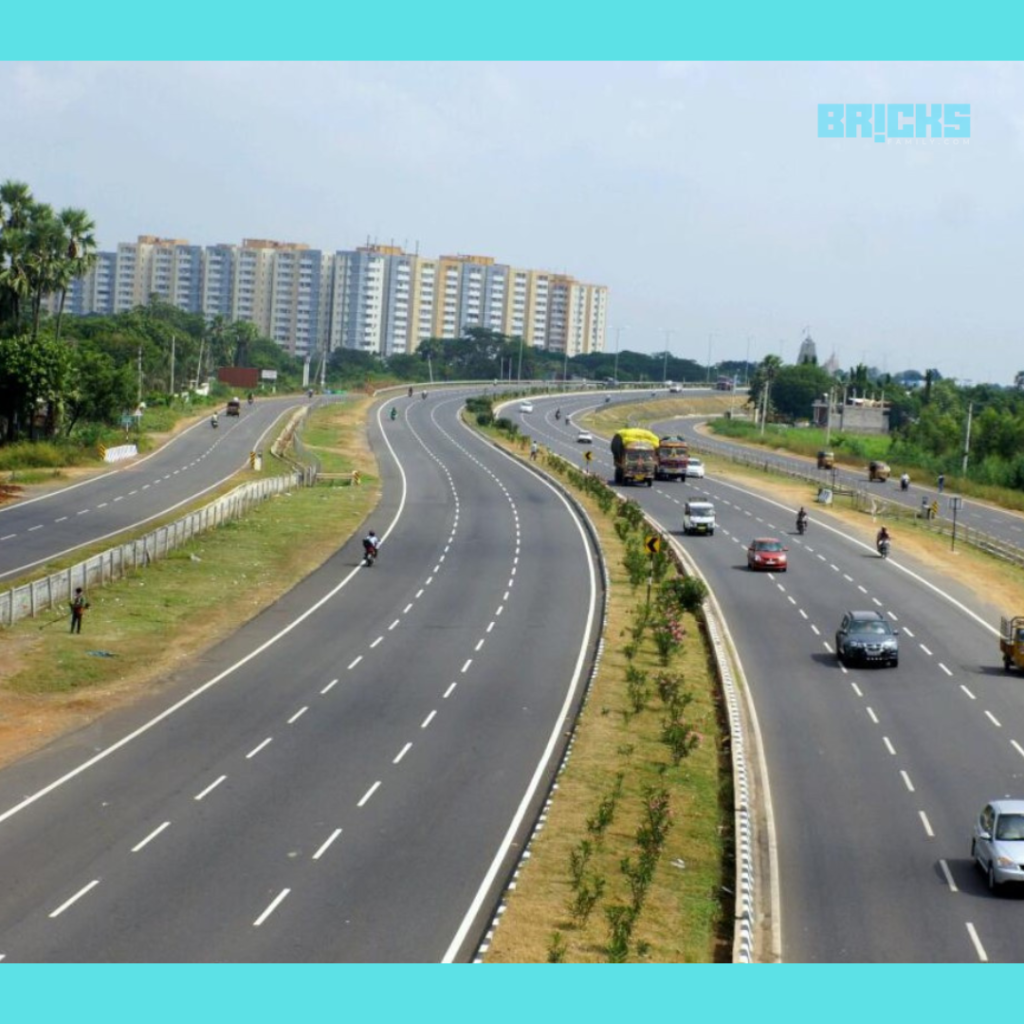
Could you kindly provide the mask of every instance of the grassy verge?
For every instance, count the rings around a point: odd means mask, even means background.
[[[166,559],[121,581],[91,591],[82,636],[69,636],[66,616],[24,621],[3,632],[4,657],[0,670],[0,757],[6,764],[58,735],[140,695],[268,606],[327,559],[360,524],[379,499],[379,489],[365,479],[363,487],[318,487],[296,490],[269,500],[243,519],[201,536]],[[345,449],[353,468],[371,470],[375,464],[366,442],[364,424],[369,400],[361,399],[349,404],[323,407],[312,414],[319,427],[334,430],[338,447]]]
[[[646,555],[637,560],[643,529],[631,528],[610,503],[575,487],[582,475],[558,457],[545,457],[544,466],[572,489],[595,523],[608,565],[610,582],[604,655],[575,734],[572,756],[560,777],[544,830],[531,843],[531,856],[517,882],[486,958],[490,962],[715,962],[731,957],[732,907],[724,886],[732,850],[732,790],[730,761],[723,749],[718,688],[698,619],[673,600],[643,623],[646,600]],[[683,629],[682,644],[663,662],[656,643],[656,623],[668,617]],[[502,443],[523,454],[525,440]]]

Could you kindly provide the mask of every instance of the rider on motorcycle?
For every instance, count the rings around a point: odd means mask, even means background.
[[[879,530],[876,539],[876,546],[880,552],[883,546],[891,543],[891,538],[887,528],[883,525]]]
[[[900,484],[901,490],[905,491],[909,490],[910,478],[908,473],[904,472],[900,478]]]
[[[556,409],[555,416],[555,420],[560,420],[561,416],[561,414],[560,409]]]
[[[802,533],[806,530],[809,520],[808,513],[802,505],[797,514],[796,520],[798,532]]]
[[[397,409],[393,406],[390,411],[390,418],[393,422],[397,416]]]
[[[217,413],[216,412],[211,415],[211,426],[215,428],[217,427],[219,422]]]
[[[379,543],[379,539],[373,530],[371,529],[363,540],[364,553],[368,563],[377,557]]]

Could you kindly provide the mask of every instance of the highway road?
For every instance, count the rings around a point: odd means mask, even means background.
[[[263,399],[243,408],[238,418],[221,415],[219,428],[214,429],[205,417],[150,455],[123,464],[111,464],[109,471],[38,497],[0,507],[0,580],[14,578],[41,564],[86,545],[109,539],[124,531],[138,527],[195,500],[219,486],[248,464],[250,452],[272,443],[268,433],[282,413],[306,400],[293,396],[277,399]]]
[[[985,802],[997,796],[1024,794],[1024,701],[1020,678],[1002,673],[991,612],[956,581],[943,581],[895,549],[888,562],[840,525],[833,529],[813,516],[807,536],[795,535],[795,509],[712,475],[707,480],[657,484],[651,488],[622,488],[678,537],[708,580],[726,614],[756,707],[766,754],[778,847],[782,958],[788,961],[968,962],[1020,960],[1019,894],[993,895],[969,860],[971,825]],[[844,610],[878,609],[901,630],[901,662],[897,669],[843,668],[834,656],[834,634]],[[581,458],[572,415],[602,401],[584,396],[536,401],[534,414],[517,415],[523,430],[567,457]],[[753,536],[778,536],[789,545],[790,568],[785,574],[753,573],[746,568],[745,549]],[[714,537],[681,537],[682,504],[689,494],[713,500],[719,525]],[[612,467],[606,441],[595,436],[593,466],[610,480]]]
[[[369,524],[384,538],[377,565],[363,569],[357,537],[278,603],[163,687],[160,696],[88,727],[0,774],[0,960],[18,961],[439,961],[470,957],[556,762],[596,649],[601,612],[600,573],[591,540],[572,508],[547,483],[473,434],[457,420],[462,397],[398,400],[398,422],[374,423],[370,436],[381,457],[384,498]]]
[[[949,501],[956,494],[949,484],[940,494],[934,482],[912,481],[906,493],[900,489],[898,477],[884,482],[869,482],[866,462],[860,469],[836,468],[835,483],[843,487],[864,491],[886,502],[901,505],[916,513],[920,510],[923,498],[938,503],[940,515],[950,521],[954,515]],[[696,427],[700,420],[685,419],[671,421],[672,431],[681,433],[707,453],[740,453],[759,462],[788,471],[816,477],[820,486],[832,486],[833,471],[818,470],[811,460],[766,449],[753,449],[698,432]],[[956,514],[958,527],[982,531],[995,539],[1024,551],[1024,515],[1002,509],[968,498],[962,498],[962,506]]]

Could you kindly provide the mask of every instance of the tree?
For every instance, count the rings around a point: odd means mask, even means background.
[[[29,436],[35,440],[39,420],[43,419],[45,432],[50,436],[59,428],[65,401],[73,382],[72,350],[49,337],[38,341],[25,335],[0,340],[0,415],[6,423],[6,438],[12,442],[28,427]]]
[[[57,274],[60,283],[59,300],[55,330],[55,337],[59,340],[61,322],[67,291],[73,281],[85,275],[96,262],[96,241],[94,236],[95,224],[84,209],[66,208],[59,213],[59,220],[62,226],[66,243],[65,258]]]
[[[776,373],[770,395],[773,406],[780,415],[791,420],[811,418],[813,403],[829,392],[835,382],[831,375],[815,363],[805,362],[797,365],[779,367]]]

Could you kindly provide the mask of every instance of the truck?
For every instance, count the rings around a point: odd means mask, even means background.
[[[657,468],[657,449],[660,439],[650,431],[640,428],[624,428],[614,435],[611,442],[611,449],[615,466],[615,484],[620,485],[627,483],[652,485]]]
[[[678,480],[685,483],[687,473],[688,459],[688,444],[683,437],[676,435],[670,435],[659,438],[657,450],[657,464],[656,478],[660,480]]]

